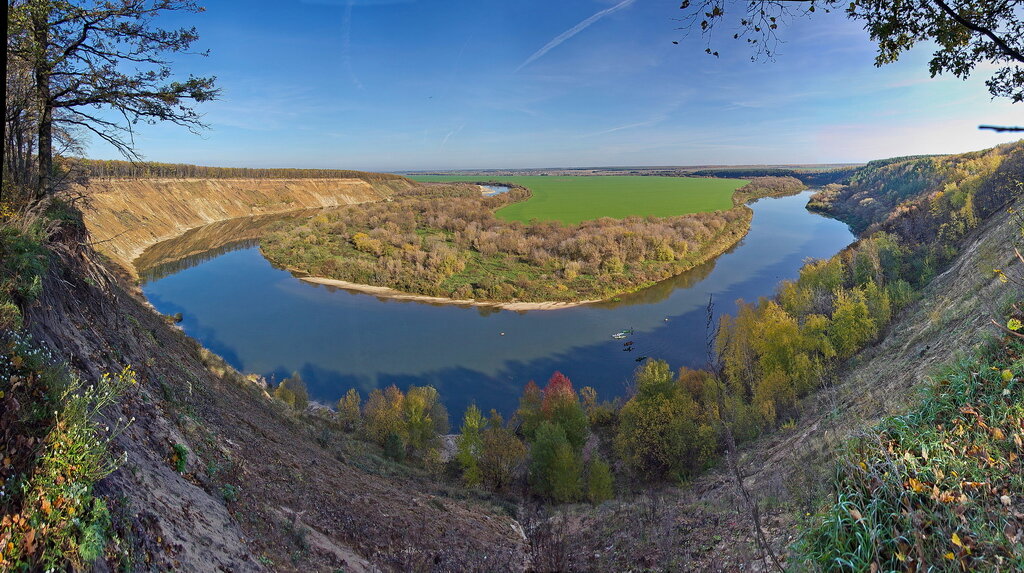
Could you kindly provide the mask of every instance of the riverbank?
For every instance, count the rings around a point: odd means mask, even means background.
[[[504,302],[469,299],[456,299],[407,293],[387,287],[361,284],[342,280],[319,277],[308,276],[299,278],[306,282],[339,288],[396,300],[405,300],[428,303],[452,305],[490,307],[515,311],[557,310],[599,302],[601,300],[587,300],[568,302],[547,301],[543,302]]]

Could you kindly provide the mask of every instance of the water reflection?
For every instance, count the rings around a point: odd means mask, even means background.
[[[772,294],[780,279],[794,277],[806,257],[829,257],[853,239],[846,225],[805,211],[808,192],[798,196],[760,201],[753,206],[755,213],[750,233],[739,245],[713,262],[616,301],[553,311],[511,312],[488,307],[458,307],[388,299],[302,282],[264,260],[250,238],[237,249],[211,258],[195,253],[175,259],[166,244],[162,257],[177,261],[175,273],[144,284],[144,292],[156,308],[164,313],[183,312],[185,330],[241,370],[280,378],[296,370],[306,379],[312,396],[330,404],[352,387],[366,391],[382,385],[433,384],[440,390],[450,409],[458,414],[472,400],[484,409],[495,407],[507,412],[513,410],[522,387],[530,378],[542,383],[557,368],[579,385],[591,385],[606,397],[621,395],[640,355],[666,359],[674,366],[700,366],[704,359],[704,310],[709,295],[714,294],[719,312],[733,312],[736,298],[751,300]],[[622,342],[609,335],[632,326],[633,351],[625,352]],[[220,243],[213,248],[227,250],[233,239],[222,229],[208,233]],[[196,235],[183,244],[190,253],[200,247]],[[187,262],[200,263],[184,270]]]

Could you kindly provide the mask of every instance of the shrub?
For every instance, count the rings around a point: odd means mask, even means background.
[[[535,440],[530,451],[531,460],[530,467],[531,484],[535,493],[558,502],[574,501],[580,497],[580,475],[583,466],[578,455],[574,450],[561,427],[545,420],[538,426]]]
[[[172,446],[171,462],[176,472],[180,474],[185,473],[187,466],[188,450],[184,444],[177,443]]]
[[[294,409],[300,412],[305,411],[309,404],[309,398],[307,389],[305,384],[298,372],[294,372],[291,376],[282,381],[274,391],[274,396],[283,401]]]
[[[482,482],[495,490],[501,490],[511,483],[516,478],[527,455],[527,449],[524,443],[516,436],[512,430],[504,426],[501,416],[493,409],[488,421],[488,426],[481,435],[482,449],[479,463]]]
[[[389,459],[399,462],[403,462],[405,459],[405,445],[400,435],[395,432],[391,432],[387,436],[384,442],[384,455]]]

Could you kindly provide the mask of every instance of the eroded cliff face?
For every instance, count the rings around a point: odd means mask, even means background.
[[[396,177],[372,182],[354,178],[350,179],[95,179],[80,191],[89,199],[83,209],[85,221],[97,249],[132,273],[136,272],[132,263],[149,246],[176,237],[193,228],[234,218],[386,200],[394,192],[412,187],[414,183],[407,179]]]

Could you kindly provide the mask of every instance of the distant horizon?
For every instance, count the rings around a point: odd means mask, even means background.
[[[719,163],[697,164],[666,164],[594,165],[570,166],[563,165],[520,167],[480,167],[374,170],[349,167],[323,167],[305,166],[301,167],[276,165],[268,166],[208,164],[171,161],[163,161],[146,158],[135,163],[142,164],[149,163],[171,165],[193,165],[198,167],[217,168],[286,170],[293,169],[329,171],[356,171],[386,173],[398,175],[470,172],[523,171],[576,171],[591,170],[664,169],[683,169],[690,170],[705,169],[776,168],[780,169],[793,168],[849,167],[866,165],[870,161],[889,159],[885,157],[866,161],[815,163],[737,163],[733,164]],[[130,161],[123,158],[108,158],[84,157],[89,161]],[[939,156],[952,154],[917,154],[927,156]]]

